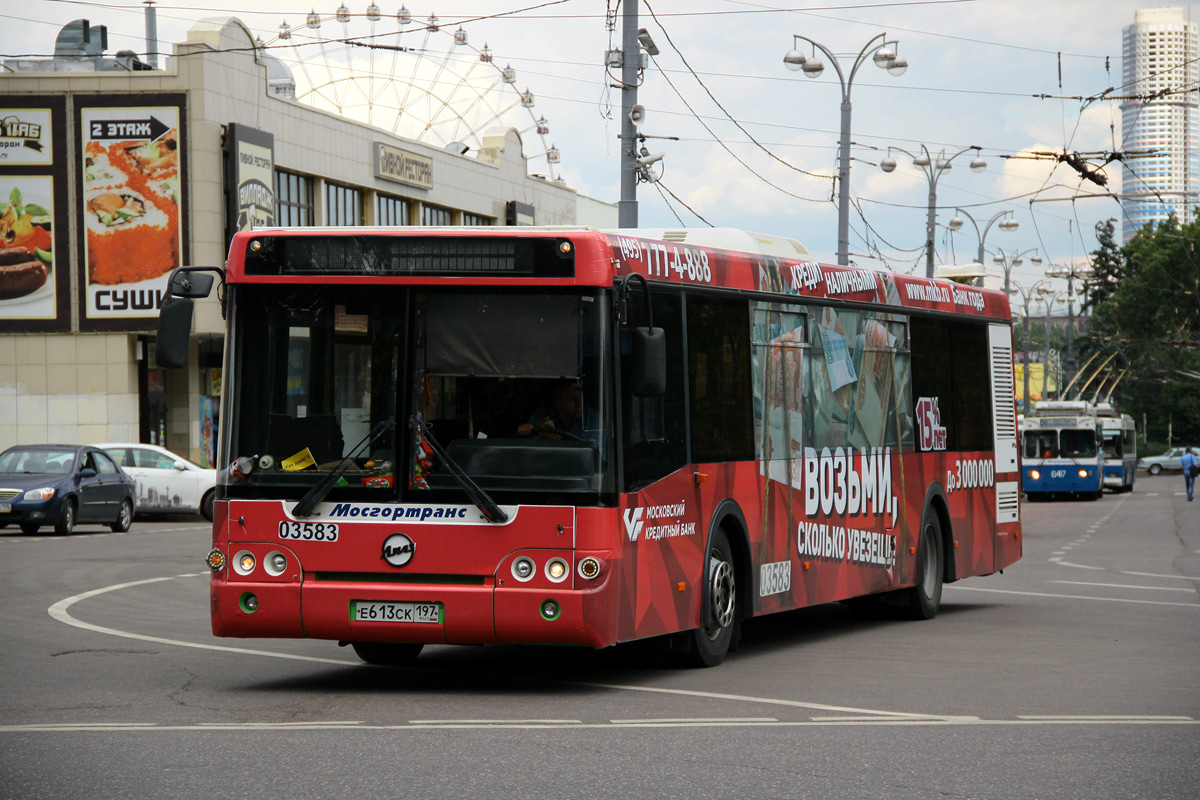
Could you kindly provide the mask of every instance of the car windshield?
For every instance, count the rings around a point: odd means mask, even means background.
[[[35,448],[18,448],[9,449],[0,455],[0,473],[9,474],[69,474],[73,468],[75,457],[75,450],[67,449]]]

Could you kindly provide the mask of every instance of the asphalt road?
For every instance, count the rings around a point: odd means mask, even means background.
[[[942,613],[932,622],[864,621],[837,604],[748,622],[741,649],[715,670],[674,670],[646,645],[595,651],[513,647],[427,648],[413,668],[394,670],[362,666],[350,651],[327,642],[215,639],[208,629],[206,579],[207,526],[199,520],[138,521],[127,535],[84,525],[69,539],[0,532],[0,798],[340,798],[375,797],[626,798],[1196,798],[1200,786],[1200,503],[1186,503],[1179,476],[1142,477],[1131,495],[1108,495],[1100,501],[1025,504],[1025,557],[1005,573],[946,586]]]

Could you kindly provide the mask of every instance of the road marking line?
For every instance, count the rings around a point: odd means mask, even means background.
[[[1180,715],[1020,715],[1016,718],[1023,720],[1038,721],[1060,720],[1065,721],[1081,720],[1096,721],[1125,720],[1160,720],[1183,721],[1194,721],[1192,717]]]
[[[610,723],[624,725],[653,724],[709,723],[714,722],[741,722],[745,723],[778,722],[778,718],[653,718],[649,719],[611,719]]]
[[[1112,725],[1171,725],[1194,726],[1200,722],[1190,717],[1071,717],[996,719],[948,716],[905,719],[888,717],[823,721],[809,720],[748,722],[735,719],[706,721],[645,723],[639,722],[620,723],[616,722],[567,724],[545,723],[498,725],[494,723],[417,725],[413,724],[371,725],[314,722],[300,726],[284,723],[158,725],[153,723],[143,726],[73,723],[0,726],[0,733],[36,733],[40,732],[153,733],[174,731],[187,732],[217,732],[308,731],[321,729],[367,731],[427,731],[431,729],[466,729],[499,731],[522,730],[600,730],[609,729],[755,727],[786,728],[814,727],[947,726],[991,726]]]
[[[472,726],[485,725],[573,725],[582,724],[581,720],[563,719],[445,719],[440,720],[435,719],[431,720],[410,720],[409,725],[429,725],[448,726],[461,725]]]
[[[954,585],[948,585],[943,588],[964,591],[986,592],[1037,597],[1059,598],[1073,600],[1089,600],[1105,602],[1115,602],[1195,608],[1200,608],[1200,603],[1182,603],[1120,598],[1086,596],[1010,590],[993,589],[974,587],[965,587]]]
[[[223,652],[241,653],[294,660],[342,665],[359,665],[359,661],[355,661],[279,653],[268,651],[199,643],[138,634],[86,623],[71,616],[68,609],[76,603],[103,594],[137,586],[184,578],[207,576],[209,572],[200,572],[146,579],[119,584],[89,591],[61,600],[49,607],[48,612],[51,617],[68,625],[103,634],[142,641]]]
[[[1128,585],[1088,582],[1074,581],[1052,580],[1051,583],[1091,586],[1112,588],[1135,589],[1184,592],[1194,593],[1196,591],[1189,587],[1153,587],[1133,585]]]
[[[1105,571],[1105,568],[1086,565],[1077,564],[1070,562],[1066,562],[1059,559],[1050,559],[1064,566],[1097,571]]]

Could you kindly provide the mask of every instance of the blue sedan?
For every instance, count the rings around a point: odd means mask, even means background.
[[[0,454],[0,527],[17,523],[23,532],[34,535],[41,526],[52,526],[58,534],[69,535],[77,523],[97,523],[107,525],[115,532],[124,532],[130,529],[136,502],[136,486],[105,451],[91,446],[61,445],[23,445],[11,447]]]

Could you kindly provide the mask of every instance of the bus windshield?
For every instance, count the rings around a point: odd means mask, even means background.
[[[1045,458],[1053,458],[1058,456],[1058,441],[1057,430],[1037,430],[1024,432],[1024,457],[1038,459]]]
[[[444,462],[447,456],[483,490],[502,502],[531,502],[537,495],[596,494],[610,489],[608,457],[612,426],[601,343],[608,334],[607,298],[601,293],[559,292],[544,290],[469,292],[419,287],[236,286],[231,303],[230,368],[245,376],[228,399],[221,440],[227,468],[221,478],[230,496],[297,498],[335,469],[341,472],[326,498],[332,502],[413,500],[463,503],[463,487]],[[419,435],[413,420],[421,420],[425,434]]]

